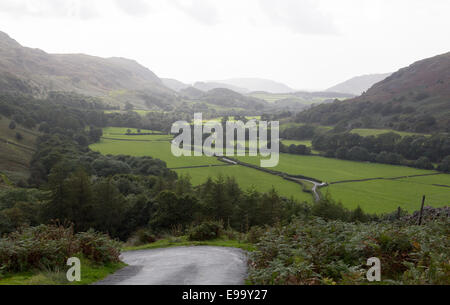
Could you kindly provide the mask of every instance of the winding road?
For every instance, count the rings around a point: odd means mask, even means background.
[[[193,247],[182,247],[147,250],[131,251],[122,253],[121,258],[128,266],[102,280],[95,285],[239,285],[244,284],[244,280],[247,274],[247,257],[245,251],[240,249],[232,248],[204,246],[197,246]]]

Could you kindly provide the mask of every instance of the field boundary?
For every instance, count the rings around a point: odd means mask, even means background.
[[[138,142],[170,142],[171,139],[167,138],[169,139],[152,140],[148,140],[132,139],[121,139],[117,138],[101,137],[101,139],[112,140],[117,141],[121,141]]]
[[[6,144],[10,144],[14,146],[34,152],[36,152],[36,150],[30,147],[13,142],[12,141],[1,138],[0,137],[0,142],[2,142]]]
[[[224,162],[228,163],[230,165],[239,165],[247,167],[267,173],[273,175],[281,177],[285,180],[293,182],[297,184],[301,185],[303,192],[309,193],[313,196],[315,201],[317,202],[321,200],[322,196],[321,191],[320,193],[320,188],[328,185],[322,182],[317,179],[300,175],[291,175],[283,172],[272,170],[243,162],[233,158],[228,157],[226,158],[222,157],[218,157],[218,160]],[[308,182],[314,185],[310,190],[302,181]]]
[[[434,173],[430,174],[422,174],[406,176],[392,177],[391,178],[387,177],[369,178],[364,179],[346,180],[338,181],[329,183],[330,185],[347,183],[362,182],[380,180],[395,180],[411,178],[418,177],[433,176],[438,175],[442,175],[442,173]]]
[[[233,166],[233,164],[212,164],[210,165],[206,165],[190,166],[184,167],[168,168],[170,170],[189,169],[201,168],[218,167]]]

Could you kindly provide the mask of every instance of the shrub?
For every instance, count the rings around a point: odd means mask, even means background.
[[[287,226],[273,228],[264,234],[257,245],[257,250],[250,254],[249,283],[254,284],[368,284],[365,275],[368,269],[366,265],[367,259],[371,257],[378,257],[381,262],[383,283],[412,284],[450,284],[450,257],[449,222],[448,218],[428,223],[421,226],[407,224],[399,222],[393,223],[347,223],[340,221],[325,221],[319,217],[305,220],[298,220]]]
[[[155,236],[150,230],[146,229],[138,229],[129,240],[128,243],[133,246],[138,246],[155,242],[156,241],[156,237]]]
[[[199,241],[210,240],[215,239],[219,237],[222,230],[222,226],[219,224],[215,222],[205,222],[197,226],[192,227],[189,231],[188,234],[188,239],[192,241]]]
[[[80,256],[90,259],[99,264],[119,261],[120,249],[120,243],[111,240],[107,235],[91,231],[74,235],[73,227],[68,227],[53,225],[41,225],[36,227],[24,227],[0,240],[0,272],[22,272],[36,269],[41,270],[58,270],[66,267],[66,262],[69,257]]]
[[[114,240],[110,239],[108,235],[102,233],[96,232],[91,229],[90,231],[78,233],[76,236],[79,242],[80,251],[83,255],[85,257],[97,263],[102,264],[114,262],[119,262],[120,248],[120,243]]]

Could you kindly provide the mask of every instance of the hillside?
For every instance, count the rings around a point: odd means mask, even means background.
[[[246,96],[231,90],[223,88],[216,88],[203,93],[196,98],[192,98],[193,101],[201,101],[205,102],[219,106],[229,108],[240,108],[249,109],[260,110],[268,106],[268,103],[265,101],[254,97]],[[199,94],[199,91],[195,91],[195,88],[191,88],[188,93],[193,97],[194,94]],[[185,92],[187,92],[188,88]]]
[[[179,91],[187,88],[191,86],[175,79],[164,78],[160,78],[163,83],[163,85],[175,91],[179,92]]]
[[[27,129],[18,124],[14,130],[9,128],[10,120],[4,117],[0,119],[0,187],[27,180],[29,175],[30,162],[35,150],[35,142],[39,132]]]
[[[330,92],[334,92],[345,93],[356,95],[360,95],[367,90],[377,83],[392,75],[392,73],[386,73],[384,74],[374,74],[359,76],[350,79],[346,81],[332,87],[326,90],[326,91]]]
[[[195,88],[202,91],[209,91],[215,89],[226,89],[234,91],[243,94],[247,93],[250,91],[248,89],[236,86],[223,83],[219,82],[197,82],[192,86]]]
[[[174,101],[174,93],[164,86],[162,82],[153,72],[132,60],[121,58],[103,58],[80,54],[49,54],[41,50],[24,47],[4,33],[0,31],[0,90],[8,92],[18,91],[38,97],[45,97],[50,91],[66,91],[103,98],[105,101],[116,104],[122,104],[129,101],[139,106],[146,106],[152,102],[147,98],[141,96],[149,96],[170,101]]]
[[[233,86],[244,88],[250,92],[259,91],[263,91],[271,93],[287,93],[295,91],[295,90],[284,84],[270,80],[257,78],[233,78],[231,79],[221,80],[217,82]]]
[[[346,128],[389,128],[404,131],[422,132],[445,131],[450,131],[450,52],[419,61],[393,74],[389,77],[373,86],[364,94],[359,97],[349,100],[315,107],[298,115],[296,121],[305,122],[315,122],[325,125],[334,125],[338,124]]]

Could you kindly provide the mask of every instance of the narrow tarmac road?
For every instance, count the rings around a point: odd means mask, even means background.
[[[240,249],[220,247],[200,246],[194,247],[185,247],[167,248],[124,252],[121,256],[122,261],[129,265],[101,281],[96,283],[96,285],[238,285],[243,284],[247,273],[247,257],[245,252]]]

